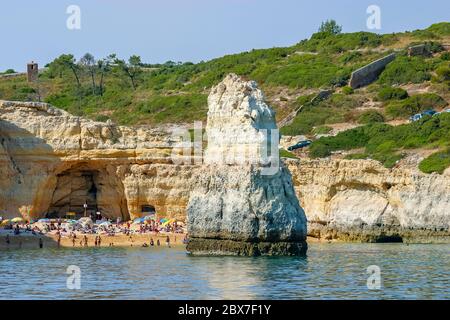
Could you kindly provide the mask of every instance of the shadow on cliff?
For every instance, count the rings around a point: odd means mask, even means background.
[[[55,168],[61,161],[54,151],[53,147],[47,143],[44,139],[38,137],[29,131],[13,123],[0,119],[0,143],[4,153],[3,161],[7,161],[0,170],[2,177],[3,183],[0,183],[0,212],[4,218],[10,218],[29,213],[34,201],[34,197],[43,185],[40,183],[49,175],[44,170],[40,170],[39,166],[33,167],[32,162],[35,161],[41,165],[46,165]],[[41,178],[32,180],[30,175]]]
[[[28,219],[33,219],[44,217],[55,205],[60,214],[75,211],[84,211],[83,204],[88,201],[87,196],[82,199],[73,196],[81,190],[74,189],[73,184],[70,174],[74,172],[81,176],[90,173],[94,178],[90,189],[95,190],[95,198],[88,211],[96,212],[101,209],[113,216],[119,215],[124,219],[129,219],[126,197],[124,195],[124,188],[121,180],[111,168],[107,168],[107,162],[90,159],[79,159],[78,155],[81,148],[80,142],[76,138],[72,151],[69,146],[64,145],[68,154],[76,157],[63,160],[52,145],[48,144],[46,140],[37,136],[33,133],[13,123],[0,119],[0,141],[1,145],[0,156],[3,152],[5,164],[0,170],[3,179],[0,183],[0,214],[5,218],[13,218],[19,216],[23,216]],[[38,135],[40,128],[32,128]],[[65,179],[69,182],[66,186],[61,181]],[[74,210],[73,199],[76,203]],[[87,190],[86,195],[91,191]]]

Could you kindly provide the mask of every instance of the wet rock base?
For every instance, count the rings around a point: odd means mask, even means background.
[[[409,228],[393,225],[386,225],[356,226],[352,227],[339,225],[325,225],[318,223],[308,222],[308,236],[322,240],[330,241],[335,240],[345,242],[378,243],[400,243],[423,244],[433,243],[436,244],[446,244],[450,243],[450,231],[447,227],[425,228]]]
[[[187,246],[188,253],[195,256],[245,256],[249,257],[264,256],[302,256],[306,255],[307,249],[307,245],[306,241],[300,242],[249,242],[229,240],[195,238],[191,238]]]

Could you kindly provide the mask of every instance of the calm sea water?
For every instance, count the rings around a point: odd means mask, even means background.
[[[56,249],[10,251],[0,251],[0,299],[7,299],[450,299],[450,245],[363,244],[310,244],[307,258],[249,258],[227,257],[189,257],[182,248],[156,248]],[[381,290],[371,290],[367,289],[367,268],[372,265],[378,265],[381,271]],[[78,265],[81,271],[81,290],[67,290],[68,265]]]

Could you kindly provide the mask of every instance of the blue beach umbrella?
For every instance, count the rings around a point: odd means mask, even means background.
[[[135,223],[144,223],[145,221],[145,219],[143,218],[137,218],[132,222]]]

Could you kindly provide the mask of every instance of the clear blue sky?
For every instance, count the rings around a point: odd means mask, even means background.
[[[44,65],[62,53],[73,53],[77,58],[88,51],[99,58],[113,52],[124,58],[134,54],[141,55],[143,61],[151,63],[164,62],[168,60],[196,62],[252,49],[292,45],[314,33],[322,21],[331,18],[343,26],[344,32],[366,30],[367,7],[373,3],[381,8],[382,29],[376,32],[386,33],[424,28],[435,22],[450,21],[450,0],[307,0],[108,0],[42,0],[36,1],[24,0],[0,1],[0,71],[10,68],[22,71],[28,61],[34,60]],[[81,7],[81,30],[67,30],[67,7],[73,4]]]

